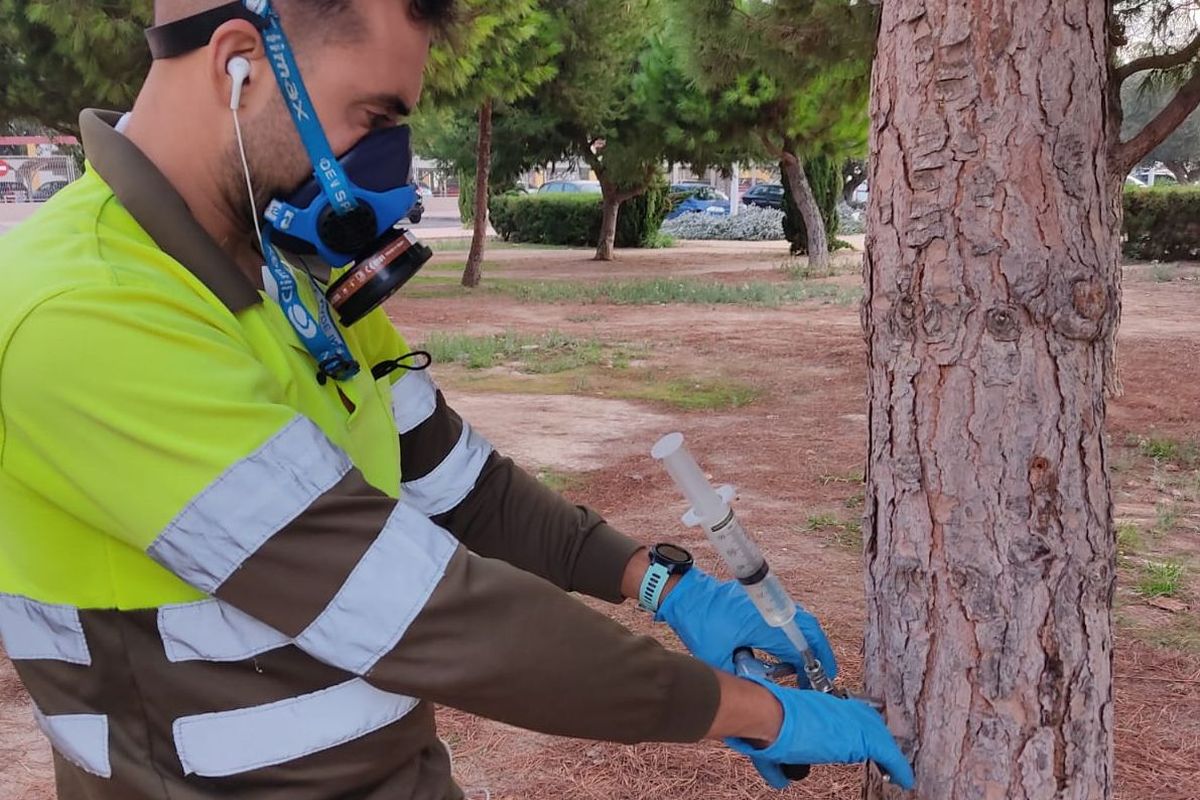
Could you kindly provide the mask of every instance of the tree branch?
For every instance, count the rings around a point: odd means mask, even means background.
[[[1122,178],[1149,153],[1160,144],[1177,128],[1181,125],[1200,103],[1200,69],[1178,91],[1168,104],[1139,132],[1130,139],[1115,146],[1110,152],[1110,169],[1116,177]]]
[[[1134,74],[1155,69],[1162,70],[1181,66],[1195,59],[1200,53],[1200,33],[1181,50],[1171,53],[1148,56],[1136,59],[1117,68],[1114,73],[1114,77],[1118,84],[1122,83]]]
[[[760,139],[765,148],[769,153],[777,158],[781,158],[786,154],[783,148],[775,145],[770,139],[766,131],[762,131],[760,134]]]

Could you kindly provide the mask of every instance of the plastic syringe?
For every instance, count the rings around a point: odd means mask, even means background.
[[[782,631],[802,656],[804,674],[813,689],[827,693],[836,693],[833,684],[795,621],[796,606],[777,576],[771,572],[765,557],[738,521],[730,505],[734,495],[734,487],[727,485],[714,489],[686,447],[682,433],[667,434],[656,443],[651,452],[652,456],[661,462],[692,506],[682,519],[685,525],[702,527],[711,543],[742,586],[766,622]]]

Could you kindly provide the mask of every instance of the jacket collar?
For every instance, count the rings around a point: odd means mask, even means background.
[[[107,184],[124,207],[161,249],[189,270],[234,313],[261,302],[260,293],[231,258],[199,224],[178,192],[143,152],[126,137],[115,129],[120,113],[86,109],[80,115],[80,127],[84,150],[90,164]]]

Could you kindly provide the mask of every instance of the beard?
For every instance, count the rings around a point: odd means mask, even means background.
[[[223,162],[225,175],[220,184],[224,203],[248,238],[254,239],[254,222],[261,217],[271,199],[289,195],[301,186],[312,173],[313,167],[280,99],[252,118],[242,118],[240,122],[250,189],[247,188],[247,178],[236,138],[231,143]]]

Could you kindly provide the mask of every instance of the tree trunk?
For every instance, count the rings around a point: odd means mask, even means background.
[[[792,153],[784,152],[780,160],[781,167],[786,173],[794,201],[805,223],[809,263],[821,275],[829,270],[829,246],[823,218],[800,158]]]
[[[1108,58],[1106,0],[993,0],[985,8],[952,0],[885,2],[872,81],[870,187],[863,323],[868,342],[869,460],[865,515],[866,679],[868,693],[883,699],[889,724],[915,761],[918,797],[927,800],[1106,800],[1113,792],[1113,695],[1111,606],[1115,579],[1115,543],[1103,437],[1105,362],[1118,311],[1119,191],[1109,174],[1105,100]],[[874,799],[908,797],[871,775],[863,796]]]
[[[619,211],[623,199],[618,191],[602,183],[602,220],[597,249],[593,260],[602,261],[612,261],[614,257],[615,237]]]
[[[847,161],[843,166],[842,174],[843,178],[842,201],[848,205],[852,205],[855,191],[867,180],[867,174],[864,162],[856,159]]]
[[[1188,162],[1173,160],[1166,160],[1163,163],[1166,168],[1172,172],[1176,179],[1181,184],[1189,184],[1197,182],[1200,178],[1200,169],[1197,169],[1194,164]]]
[[[461,284],[473,288],[479,285],[481,280],[482,264],[489,220],[488,204],[492,141],[492,100],[487,98],[478,111],[479,127],[476,166],[473,229],[472,240]]]

